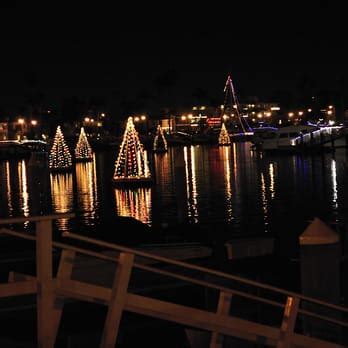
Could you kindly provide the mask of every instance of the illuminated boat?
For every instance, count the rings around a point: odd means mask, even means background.
[[[152,184],[153,182],[147,158],[147,152],[144,151],[142,143],[140,142],[138,134],[135,129],[132,117],[129,117],[127,123],[123,139],[115,165],[115,169],[113,179],[114,184],[120,186],[147,186]]]
[[[3,140],[5,141],[0,141],[0,160],[19,159],[25,158],[29,158],[31,154],[31,149],[28,147],[23,145],[20,141],[12,140]]]
[[[251,136],[253,135],[253,130],[249,125],[247,120],[248,116],[247,114],[242,114],[240,105],[230,76],[228,76],[225,86],[224,91],[225,94],[224,103],[221,108],[221,120],[222,124],[220,134],[218,140],[218,145],[230,145],[231,142],[244,141],[249,141]],[[231,129],[231,122],[234,126],[233,129],[238,128],[238,132],[227,133],[225,123],[230,125]]]
[[[232,143],[231,142],[228,132],[224,123],[222,123],[222,125],[218,140],[219,147],[220,146],[228,146]]]
[[[153,184],[153,180],[150,176],[150,178],[140,177],[119,177],[117,178],[113,178],[113,180],[114,186],[119,187],[131,187],[148,186],[152,186]]]
[[[269,127],[263,131],[255,129],[252,141],[256,148],[266,152],[276,151],[281,152],[294,152],[298,151],[331,149],[329,147],[325,147],[324,144],[333,140],[340,136],[342,127],[332,126],[334,127],[321,127],[314,125],[292,125],[276,129],[276,128]]]

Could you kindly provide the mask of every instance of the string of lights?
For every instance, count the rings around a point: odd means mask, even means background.
[[[145,152],[141,143],[133,122],[133,118],[129,116],[117,159],[115,163],[114,182],[132,182],[151,181],[151,174],[149,168],[146,151]]]
[[[230,145],[231,143],[231,141],[228,132],[224,123],[222,123],[222,125],[218,140],[218,144],[221,145]]]
[[[63,133],[62,132],[60,126],[58,126],[56,132],[54,140],[49,156],[49,168],[52,170],[67,170],[71,169],[72,165],[72,157],[70,153],[69,149],[65,142]]]
[[[81,129],[78,142],[75,148],[75,159],[78,161],[92,161],[93,157],[93,154],[92,149],[88,141],[88,139],[83,127],[81,127]]]

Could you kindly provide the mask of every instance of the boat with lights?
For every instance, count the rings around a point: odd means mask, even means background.
[[[153,181],[149,166],[147,155],[147,151],[143,149],[143,144],[141,143],[133,122],[133,118],[129,117],[127,121],[126,127],[123,138],[115,165],[113,180],[114,185],[122,187],[133,186],[147,186],[152,185]]]
[[[295,152],[328,150],[334,147],[324,145],[328,143],[332,143],[337,139],[342,136],[342,126],[328,126],[322,127],[315,125],[308,124],[306,125],[294,125],[278,128],[269,127],[265,128],[254,129],[254,134],[252,140],[255,148],[265,152]]]
[[[243,113],[240,105],[238,99],[232,80],[230,76],[228,76],[226,82],[224,90],[225,95],[224,102],[221,108],[221,129],[218,140],[218,145],[228,146],[231,142],[250,141],[253,134],[253,130],[250,126],[248,122],[248,115]],[[229,130],[227,134],[227,129]]]
[[[19,141],[11,140],[6,140],[4,141],[0,141],[0,160],[18,159],[23,158],[29,158],[30,156],[30,150],[27,148],[23,147],[21,143]]]

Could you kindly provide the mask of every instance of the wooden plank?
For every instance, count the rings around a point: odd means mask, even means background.
[[[126,309],[133,312],[161,319],[210,331],[215,331],[227,335],[237,337],[251,341],[258,342],[264,342],[264,344],[275,345],[277,339],[279,335],[279,329],[252,322],[237,318],[221,315],[203,310],[154,299],[132,294],[128,294]]]
[[[38,344],[38,348],[53,348],[54,345],[52,337],[53,319],[52,315],[53,311],[54,297],[52,279],[52,228],[50,219],[43,221],[38,221],[36,224],[36,256],[37,288],[37,324]]]
[[[62,296],[71,298],[83,301],[105,305],[107,306],[110,300],[111,296],[111,289],[96,285],[92,284],[85,283],[80,281],[64,279],[58,279],[56,284],[57,294]]]
[[[31,280],[36,282],[36,277],[29,275],[17,272],[11,271],[9,273],[8,282],[10,283],[22,281],[27,280]]]
[[[218,305],[217,310],[217,314],[224,315],[229,315],[229,313],[231,305],[232,294],[221,291],[219,297]],[[211,335],[210,346],[210,348],[222,348],[223,340],[223,335],[219,334],[217,331],[213,331]]]
[[[283,320],[281,326],[278,343],[277,344],[277,348],[289,348],[291,347],[293,335],[297,317],[299,307],[300,299],[295,297],[290,297],[290,295],[287,299],[286,305],[284,311]]]
[[[125,309],[132,312],[182,324],[210,331],[216,331],[220,333],[254,342],[260,342],[265,345],[276,346],[279,337],[280,329],[255,323],[241,319],[225,316],[201,310],[141,296],[132,294],[128,294]],[[57,290],[61,295],[89,302],[107,305],[111,298],[111,289],[106,288],[99,286],[72,280],[57,280]],[[295,347],[306,347],[310,348],[314,347],[325,348],[343,348],[342,346],[334,343],[324,341],[294,333],[293,336],[293,343]]]
[[[100,348],[114,348],[115,346],[118,333],[119,326],[122,314],[126,301],[129,282],[134,260],[134,255],[127,253],[121,253],[119,257],[119,262],[117,267],[108,308],[108,310],[101,341]]]
[[[156,255],[111,243],[73,233],[67,233],[65,236],[73,239],[82,241],[114,250],[126,252],[161,262],[197,271],[227,279],[240,282],[242,284],[254,286],[258,288],[271,291],[288,296],[298,297],[302,300],[317,304],[343,312],[348,313],[348,308],[319,300],[314,298],[291,292],[286,290],[262,283],[253,280],[211,269],[193,264]]]
[[[279,329],[273,328],[239,319],[220,315],[202,310],[188,307],[154,299],[128,293],[125,306],[125,310],[161,319],[195,327],[210,331],[216,331],[228,335],[238,337],[255,342],[260,341],[275,345],[279,334]],[[103,287],[72,280],[57,280],[57,292],[63,295],[85,301],[107,305],[111,298],[111,289]],[[257,334],[250,332],[246,329],[249,325],[257,327]],[[265,338],[269,330],[270,339]]]
[[[75,258],[75,252],[71,250],[62,250],[61,256],[57,273],[57,279],[70,279],[72,274],[73,267]],[[52,338],[53,342],[55,342],[57,335],[64,305],[64,297],[56,297],[53,310],[52,317],[53,324],[52,325]]]
[[[36,280],[31,280],[25,281],[27,280],[23,281],[22,281],[14,283],[10,283],[0,284],[0,298],[5,297],[18,296],[31,294],[35,294],[37,291],[37,284]]]
[[[344,346],[330,342],[321,340],[318,339],[313,337],[301,335],[299,334],[294,334],[293,337],[292,347],[296,348],[299,347],[303,347],[314,348],[312,347],[319,348],[344,348],[347,346]]]

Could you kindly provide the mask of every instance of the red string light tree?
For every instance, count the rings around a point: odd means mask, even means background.
[[[68,171],[72,169],[72,157],[70,153],[69,149],[65,142],[63,133],[62,132],[60,126],[58,126],[56,132],[54,140],[49,156],[49,167],[51,171]]]
[[[113,179],[114,183],[121,186],[128,184],[138,186],[152,184],[152,180],[146,153],[143,148],[133,122],[133,118],[129,116],[127,123],[119,153],[115,165],[115,170]]]
[[[89,162],[93,160],[93,152],[91,147],[88,141],[88,139],[83,127],[81,127],[80,136],[79,134],[79,139],[75,148],[75,158],[76,162]]]
[[[162,127],[159,125],[158,125],[156,134],[154,140],[153,147],[153,151],[158,153],[167,151],[167,142],[164,135]]]
[[[222,125],[221,130],[219,135],[218,144],[221,146],[227,146],[231,144],[231,141],[228,132],[224,123],[222,123]]]

